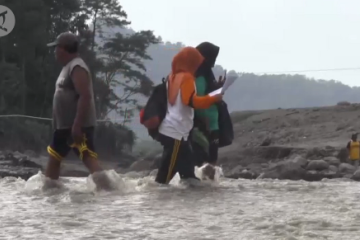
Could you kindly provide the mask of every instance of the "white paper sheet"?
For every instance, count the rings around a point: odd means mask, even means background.
[[[238,77],[236,76],[230,76],[232,77],[227,77],[222,88],[222,93],[224,93],[235,81]]]
[[[233,77],[228,77],[225,81],[222,88],[220,88],[208,94],[211,96],[214,96],[218,94],[224,94],[227,89],[233,84],[238,77],[236,76],[231,76]]]
[[[209,96],[214,96],[222,93],[222,89],[224,88],[220,88],[214,91],[209,93]]]

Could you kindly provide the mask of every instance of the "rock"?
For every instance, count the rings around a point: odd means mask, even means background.
[[[139,160],[137,161],[136,161],[132,164],[131,165],[128,170],[131,171],[137,172],[146,171],[150,170],[152,165],[154,164],[150,161],[143,160]]]
[[[336,149],[332,146],[327,145],[326,147],[325,145],[325,149],[328,150],[332,150]]]
[[[121,159],[118,164],[117,167],[122,168],[129,168],[127,167],[131,166],[132,163],[134,163],[134,160],[129,158],[124,157],[122,158]]]
[[[313,170],[320,171],[328,169],[330,165],[326,161],[322,160],[313,160],[309,162],[306,168],[308,170]]]
[[[323,179],[332,179],[341,177],[341,175],[336,171],[331,170],[329,169],[325,169],[327,170],[318,171],[314,170],[310,170],[306,172],[303,179],[307,181],[320,181]]]
[[[351,179],[358,181],[360,181],[360,169],[357,169],[352,176]]]
[[[321,175],[321,173],[314,170],[309,170],[311,171],[307,171],[304,175],[303,179],[307,181],[321,181],[324,177],[322,173]]]
[[[26,150],[24,153],[24,155],[25,155],[29,157],[34,158],[38,156],[34,151],[30,150]]]
[[[272,142],[271,138],[267,137],[269,138],[264,139],[262,143],[261,142],[260,146],[270,146],[271,144],[271,140]]]
[[[266,159],[272,159],[289,157],[293,150],[293,148],[292,147],[274,146],[268,146],[266,147],[262,147],[255,149],[256,154]]]
[[[346,162],[348,159],[348,150],[345,148],[341,148],[338,153],[337,156],[338,160],[339,158],[341,162]]]
[[[290,160],[292,164],[299,166],[303,168],[305,168],[307,166],[308,162],[309,161],[301,156],[297,155],[295,155],[292,160]]]
[[[42,167],[42,166],[30,160],[25,157],[24,157],[18,160],[18,166],[21,166],[31,168],[37,168],[41,169]]]
[[[335,166],[334,165],[330,165],[328,170],[336,173],[338,172],[338,168]]]
[[[346,163],[341,163],[339,166],[339,172],[342,173],[349,174],[353,174],[355,172],[356,168],[350,164]]]
[[[9,176],[14,177],[18,177],[22,178],[26,180],[37,173],[42,170],[42,166],[32,161],[25,155],[18,152],[12,153],[9,152],[4,155],[0,156],[0,177],[7,177]]]
[[[228,171],[226,171],[225,176],[225,177],[234,179],[238,179],[240,177],[240,173],[245,169],[243,167],[239,165],[240,166],[237,166],[234,168]]]
[[[353,175],[351,174],[346,174],[341,178],[347,179],[351,179]]]
[[[334,171],[329,169],[325,170],[324,170],[319,173],[323,175],[323,178],[332,179],[336,178],[340,178],[341,176],[341,175],[337,170],[336,168],[336,171]]]
[[[4,168],[0,169],[0,176],[1,178],[8,177],[12,177],[21,178],[25,180],[27,180],[34,175],[36,175],[40,170],[41,169],[28,168],[24,168],[11,167],[7,168]]]
[[[156,169],[152,170],[149,174],[149,176],[151,176],[155,177],[157,175],[158,171],[159,170]]]
[[[269,164],[267,163],[262,163],[260,164],[261,168],[268,168]]]
[[[151,169],[158,169],[160,166],[162,159],[162,153],[161,153],[157,155],[156,155],[152,161],[153,163],[151,167]]]
[[[227,174],[225,174],[225,177],[230,178],[236,179],[240,178],[249,179],[255,179],[259,176],[253,172],[243,168],[242,166],[238,166],[233,169]]]
[[[315,147],[315,148],[310,149],[307,151],[306,158],[308,159],[315,160],[321,158],[321,159],[328,156],[327,150],[324,148]]]
[[[250,179],[256,179],[258,178],[258,174],[255,173],[246,169],[244,169],[244,170],[240,172],[239,177],[239,178]]]
[[[340,161],[339,159],[335,157],[329,156],[330,157],[325,157],[324,160],[325,161],[329,164],[335,166],[339,166],[341,162]]]
[[[285,160],[275,164],[272,167],[262,174],[261,178],[281,179],[298,180],[304,179],[305,173],[306,175],[306,171],[303,167],[307,165],[307,160],[297,155],[294,159],[290,160]]]

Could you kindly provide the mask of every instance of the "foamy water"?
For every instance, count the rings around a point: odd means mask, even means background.
[[[0,239],[34,239],[38,240],[61,239],[116,239],[143,240],[178,239],[267,240],[325,239],[344,240],[349,239],[353,240],[360,239],[360,203],[359,184],[355,182],[336,180],[310,183],[301,181],[251,180],[240,180],[220,179],[217,184],[204,183],[196,186],[188,183],[181,183],[177,177],[167,186],[159,186],[153,182],[153,177],[137,178],[133,175],[118,175],[112,171],[107,172],[117,190],[110,192],[95,191],[91,178],[64,178],[55,186],[48,186],[42,174],[35,175],[27,182],[13,178],[0,178],[1,198],[0,221],[1,226]]]

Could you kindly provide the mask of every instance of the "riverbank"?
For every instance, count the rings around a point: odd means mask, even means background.
[[[345,104],[341,103],[337,106],[318,108],[294,109],[281,109],[261,111],[248,111],[232,113],[235,136],[235,140],[231,146],[220,149],[218,163],[223,169],[225,177],[253,179],[262,178],[316,181],[324,179],[343,178],[360,180],[360,171],[348,163],[346,145],[350,138],[351,134],[360,128],[360,104]],[[8,156],[4,153],[0,153],[0,164],[2,168],[1,176],[17,176],[25,178],[34,173],[46,167],[47,157],[32,156],[28,154],[12,153],[12,156]],[[154,174],[154,170],[158,168],[161,154],[152,152],[151,156],[123,157],[115,161],[100,161],[105,169],[115,169],[118,173],[135,172],[142,176],[150,174]],[[88,177],[88,172],[80,161],[76,159],[65,159],[62,165],[61,176],[76,177]],[[30,167],[24,165],[24,158],[26,162]]]

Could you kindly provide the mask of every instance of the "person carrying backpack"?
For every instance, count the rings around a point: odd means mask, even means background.
[[[192,160],[192,150],[188,139],[194,123],[194,109],[205,109],[213,104],[222,100],[222,95],[211,96],[207,95],[200,97],[196,94],[195,79],[195,74],[198,68],[202,63],[204,59],[198,50],[192,47],[185,47],[173,58],[172,65],[172,71],[164,84],[166,84],[166,110],[165,117],[158,117],[161,122],[159,126],[155,124],[147,126],[148,129],[157,129],[157,133],[153,138],[159,141],[163,146],[163,153],[161,163],[155,181],[162,184],[168,184],[178,171],[181,179],[197,179],[194,172],[194,164]],[[151,96],[143,112],[141,113],[142,117],[141,121],[144,123],[152,117],[144,117],[152,104],[150,102]],[[163,111],[163,106],[157,110],[160,116]]]
[[[207,159],[205,157],[196,160],[198,166],[202,165],[206,162],[214,166],[216,165],[218,157],[218,148],[232,144],[233,136],[233,132],[231,119],[227,109],[227,105],[223,100],[219,103],[213,104],[207,109],[199,109],[195,111],[195,126],[202,131],[205,136],[207,136],[209,143],[209,149]],[[225,80],[225,78],[220,77],[219,81],[216,80],[212,70],[215,64],[220,48],[212,43],[204,42],[195,47],[201,53],[204,58],[203,62],[196,72],[196,87],[198,96],[203,96],[217,89],[221,88]],[[203,151],[196,142],[194,144],[194,151]],[[198,156],[205,154],[194,153]],[[220,120],[221,124],[218,124]]]
[[[196,84],[197,92],[199,96],[203,96],[212,91],[217,89],[221,87],[221,83],[217,82],[213,73],[212,70],[215,64],[220,48],[211,43],[207,42],[203,42],[196,47],[204,58],[203,62],[196,73]],[[209,139],[209,153],[208,158],[206,162],[215,165],[217,161],[218,153],[219,129],[218,115],[218,111],[217,106],[214,104],[207,109],[200,109],[195,111],[196,124]]]

